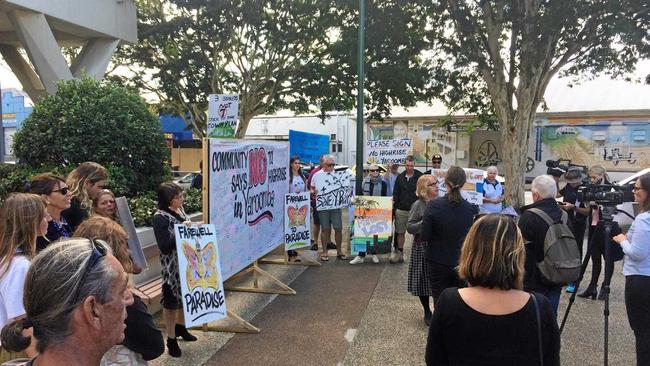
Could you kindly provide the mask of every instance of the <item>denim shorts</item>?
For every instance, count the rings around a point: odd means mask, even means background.
[[[341,209],[333,209],[329,210],[324,210],[318,211],[318,215],[320,223],[322,229],[329,229],[333,227],[335,229],[342,229],[342,214]]]

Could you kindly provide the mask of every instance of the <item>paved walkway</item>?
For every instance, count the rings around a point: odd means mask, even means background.
[[[422,311],[418,300],[406,291],[407,264],[392,265],[385,263],[353,266],[331,258],[323,267],[263,266],[297,290],[297,296],[285,296],[235,293],[228,296],[228,306],[263,330],[259,335],[193,332],[199,336],[199,341],[194,343],[180,343],[185,355],[180,359],[172,359],[165,355],[151,364],[158,365],[423,365],[427,331],[422,320]],[[562,365],[602,365],[603,345],[603,302],[577,298],[562,338]],[[609,365],[635,365],[634,338],[628,324],[623,299],[624,281],[618,263],[612,284],[612,293],[609,336]],[[569,294],[563,293],[560,306],[560,320],[566,308]]]

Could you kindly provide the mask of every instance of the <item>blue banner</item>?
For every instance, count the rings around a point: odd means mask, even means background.
[[[321,156],[329,153],[329,136],[298,131],[289,130],[290,156],[294,156],[296,155],[300,157],[301,162],[318,164]]]

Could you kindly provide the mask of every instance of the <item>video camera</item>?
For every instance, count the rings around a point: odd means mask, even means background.
[[[588,183],[578,189],[577,197],[580,201],[585,202],[594,201],[601,205],[615,206],[627,202],[634,202],[634,195],[632,191],[632,185],[625,185],[623,186],[611,184],[596,184]]]
[[[570,168],[576,167],[581,169],[583,174],[586,176],[588,172],[587,166],[580,165],[572,163],[570,159],[563,159],[562,158],[555,160],[547,160],[546,162],[547,170],[546,174],[551,175],[555,177],[560,177],[566,173]]]

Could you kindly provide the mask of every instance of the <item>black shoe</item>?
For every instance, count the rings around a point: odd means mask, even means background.
[[[184,325],[176,324],[175,327],[175,331],[176,337],[180,337],[185,341],[191,342],[196,341],[198,341],[196,337],[190,333]]]
[[[595,300],[597,296],[597,290],[595,286],[590,286],[581,293],[577,294],[578,297],[585,298],[590,298],[593,300]]]
[[[599,291],[597,299],[600,300],[604,301],[605,299],[605,292],[603,288],[603,286],[601,286],[600,291]]]
[[[310,250],[314,251],[318,251],[318,244],[312,241],[312,246],[311,244]]]
[[[331,249],[337,249],[337,245],[334,243],[331,242],[327,244],[327,248],[328,250]]]
[[[425,313],[424,317],[424,321],[427,326],[430,326],[431,323],[432,313],[430,312],[426,313]]]
[[[168,353],[171,357],[172,357],[176,358],[181,357],[182,353],[178,345],[177,339],[167,338],[167,344],[166,342]]]

